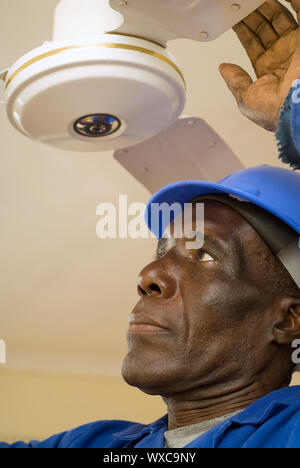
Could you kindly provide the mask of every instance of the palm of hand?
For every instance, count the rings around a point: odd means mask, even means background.
[[[266,129],[271,131],[275,131],[281,106],[291,86],[292,82],[300,77],[299,68],[293,64],[293,59],[297,46],[297,41],[299,34],[299,30],[293,30],[285,36],[280,38],[268,49],[252,63],[258,78],[245,92],[239,106],[243,114]]]

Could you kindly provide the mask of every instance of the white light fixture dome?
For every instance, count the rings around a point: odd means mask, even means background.
[[[75,1],[71,0],[63,0],[57,7],[53,42],[47,42],[23,57],[14,64],[7,75],[5,96],[9,121],[22,133],[36,140],[62,149],[84,151],[94,151],[124,148],[141,142],[170,126],[182,112],[185,102],[185,89],[183,77],[174,59],[162,46],[146,40],[116,34],[105,34],[104,27],[110,28],[119,14],[98,0]],[[90,118],[89,132],[78,131],[79,122],[84,121],[87,126]],[[104,25],[102,15],[106,12]],[[75,36],[79,28],[80,36]],[[86,12],[87,2],[90,8]]]

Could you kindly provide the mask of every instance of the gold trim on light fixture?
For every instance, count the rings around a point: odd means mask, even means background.
[[[164,45],[156,41],[148,39],[144,37],[137,35],[125,33],[119,32],[107,32],[106,35],[117,35],[126,37],[131,37],[143,40],[154,44],[165,49],[167,48],[166,45]]]
[[[91,44],[76,46],[68,46],[50,51],[38,56],[31,59],[25,63],[14,72],[8,79],[5,85],[5,90],[15,77],[24,70],[30,66],[44,59],[64,52],[70,50],[87,48],[100,47],[113,48],[127,50],[131,50],[149,55],[159,59],[163,61],[172,67],[179,74],[183,81],[186,86],[184,77],[181,71],[177,65],[169,59],[163,55],[145,48],[137,46],[127,44],[107,43],[100,43],[98,44]]]

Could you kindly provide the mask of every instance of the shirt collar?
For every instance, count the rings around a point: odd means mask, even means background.
[[[244,411],[230,418],[216,428],[212,438],[212,448],[216,447],[219,441],[227,430],[234,424],[241,426],[249,425],[256,426],[260,426],[269,420],[272,416],[289,407],[298,404],[299,406],[300,388],[299,386],[297,387],[288,387],[271,393],[248,406]]]
[[[299,405],[300,397],[300,386],[293,387],[287,387],[273,392],[258,400],[250,405],[240,413],[230,418],[227,422],[225,421],[220,427],[221,432],[227,429],[232,423],[236,423],[240,425],[245,425],[249,424],[254,425],[261,425],[266,421],[274,414],[281,410],[298,403]],[[156,431],[164,428],[164,432],[168,430],[168,415],[165,415],[150,425],[138,424],[134,424],[122,431],[114,434],[113,436],[119,439],[126,440],[132,440],[139,439],[142,435]]]
[[[165,415],[153,423],[149,425],[139,424],[134,424],[128,428],[113,435],[116,438],[124,440],[132,440],[139,439],[142,435],[156,431],[160,430],[163,427],[165,432],[168,427],[168,415]]]
[[[256,425],[260,425],[270,418],[274,414],[296,403],[300,395],[300,386],[298,387],[288,387],[272,392],[256,401],[250,405],[242,412],[230,418],[230,421],[235,422],[241,425],[245,425],[249,424]]]

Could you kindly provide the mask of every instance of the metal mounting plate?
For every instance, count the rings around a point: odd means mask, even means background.
[[[195,117],[185,117],[179,119],[167,130],[143,143],[124,150],[115,151],[114,157],[132,176],[144,185],[152,194],[166,185],[181,180],[193,180],[197,179],[215,182],[234,172],[245,168],[227,145],[213,129],[204,121]]]
[[[129,34],[138,35],[165,44],[169,40],[181,38],[192,39],[198,41],[207,41],[215,39],[248,15],[262,4],[265,0],[109,0],[111,7],[121,13],[124,17],[124,22],[122,26],[115,31],[125,34]]]

